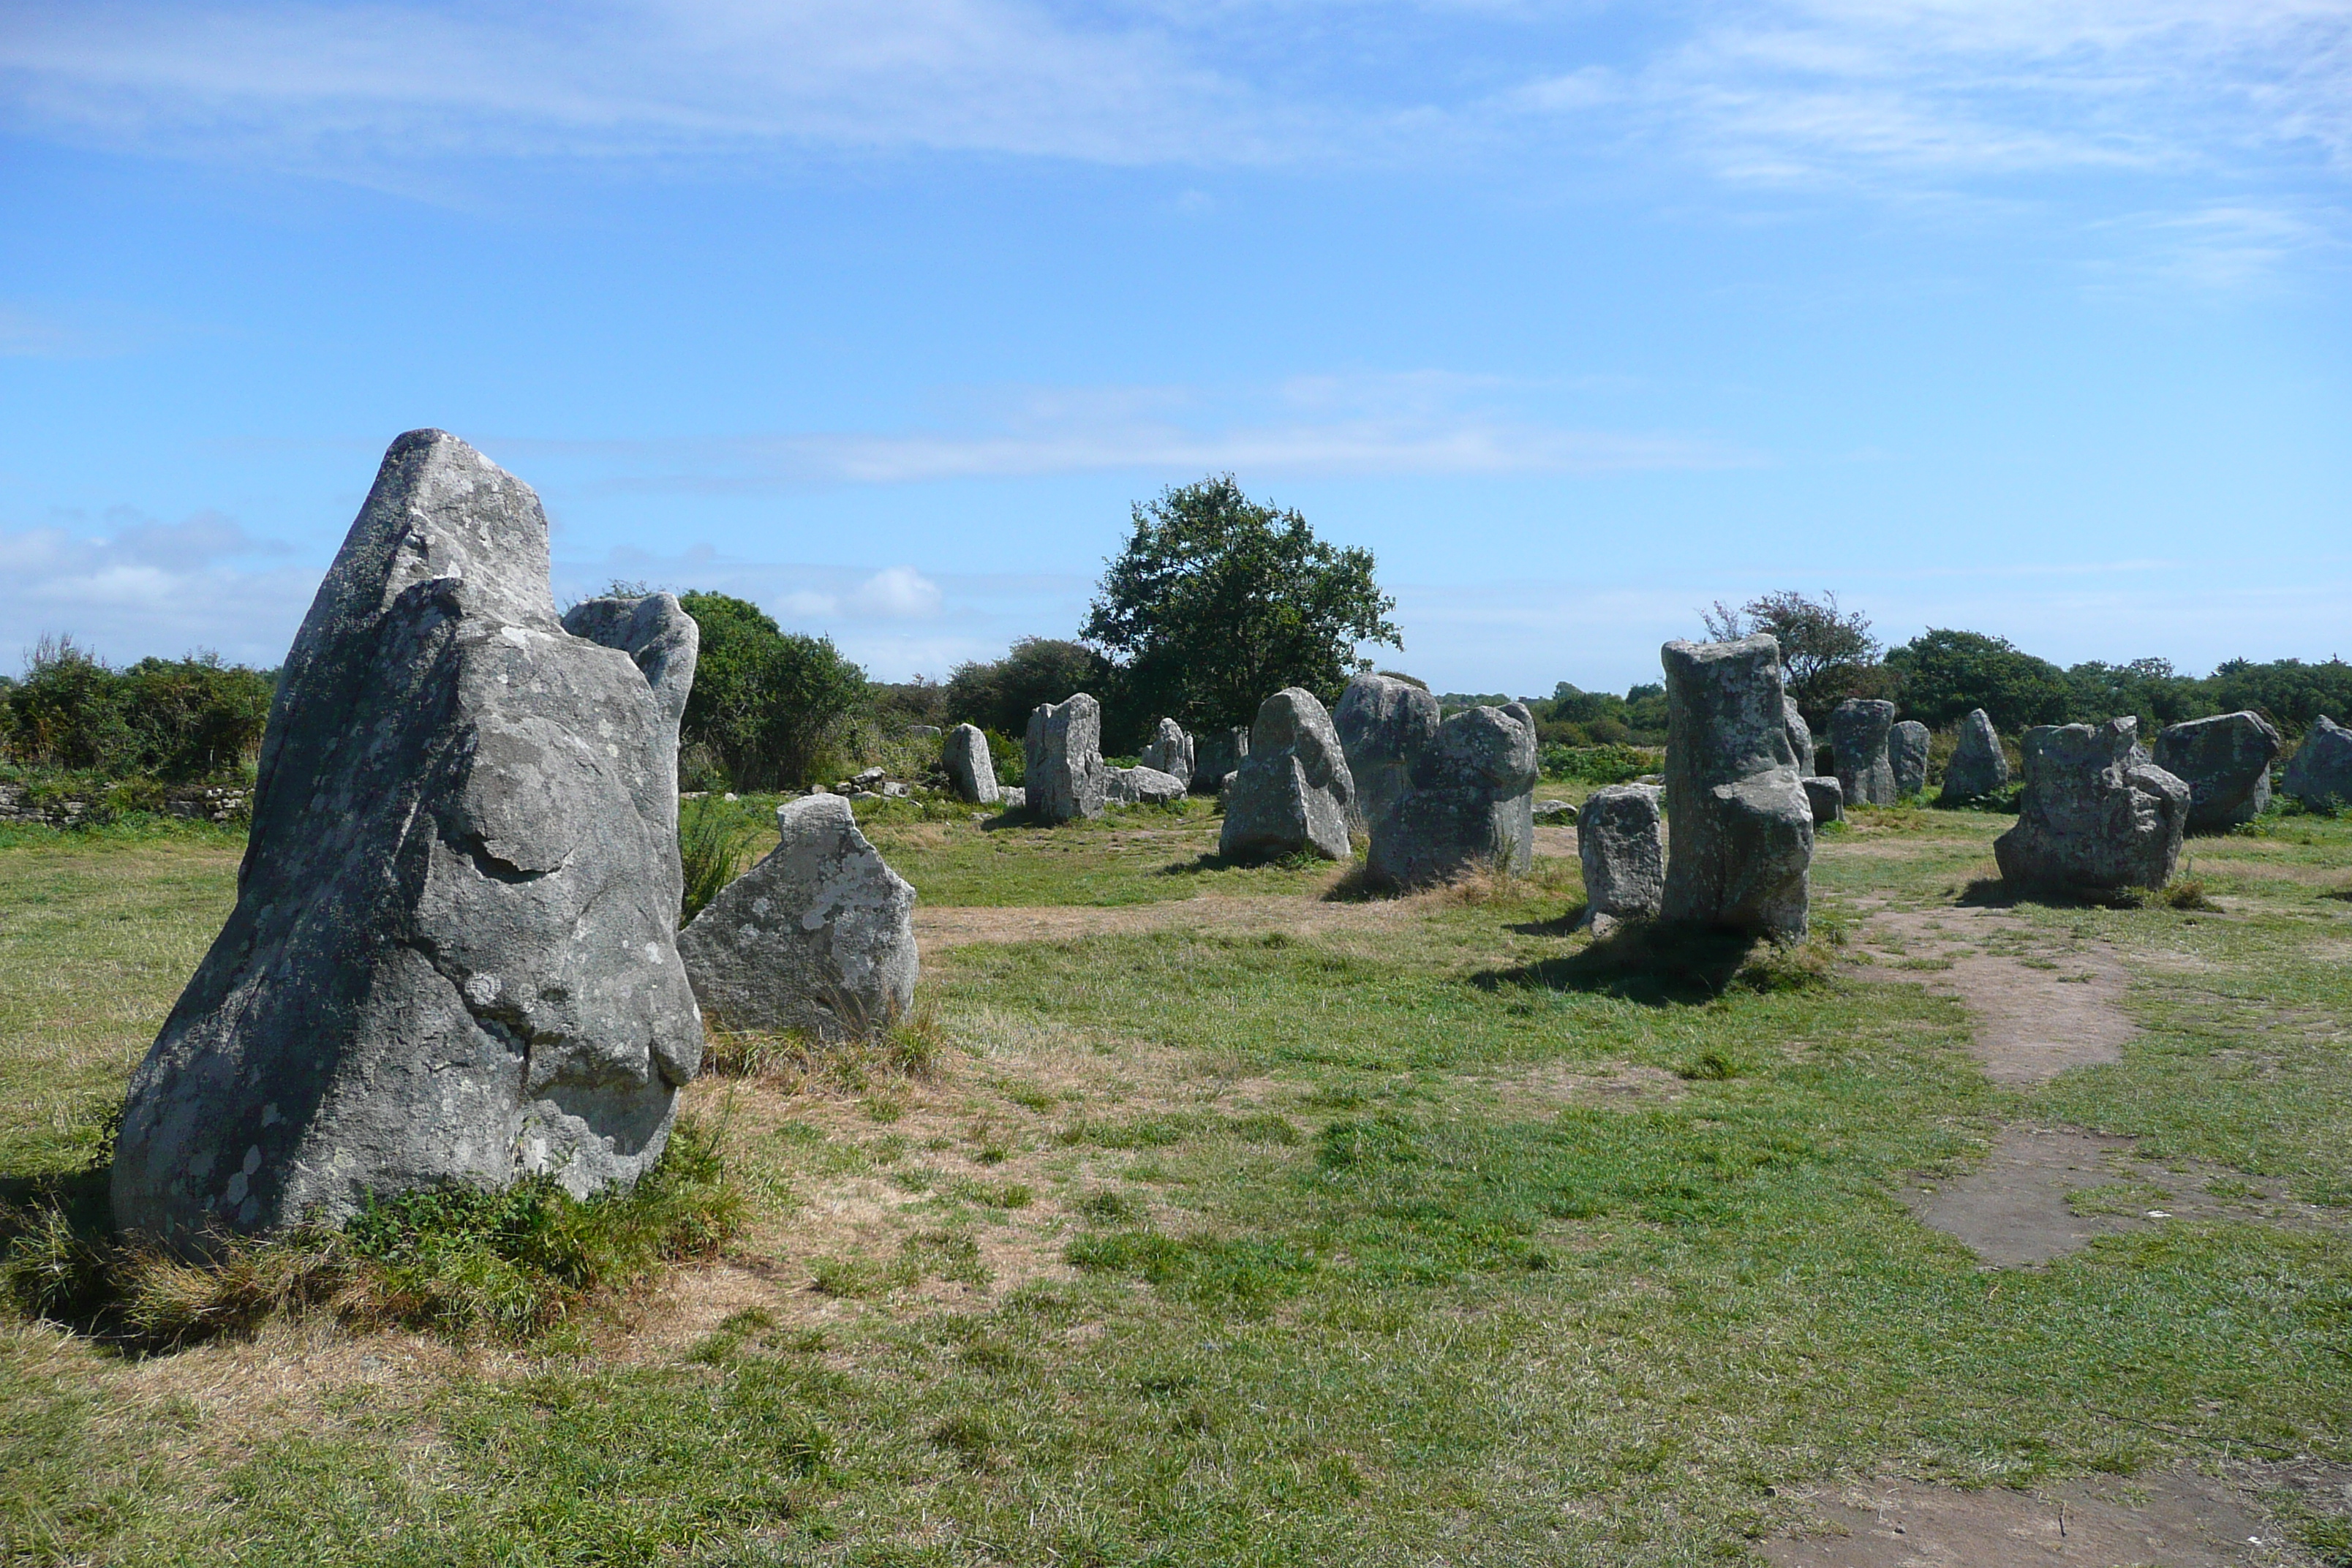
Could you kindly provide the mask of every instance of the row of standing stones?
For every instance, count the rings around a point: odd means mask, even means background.
[[[310,1218],[339,1222],[387,1194],[451,1182],[493,1186],[543,1174],[578,1196],[629,1185],[658,1159],[704,1048],[705,1020],[835,1038],[870,1034],[905,1014],[918,977],[913,889],[886,865],[837,794],[785,802],[776,847],[681,930],[677,738],[699,647],[697,626],[668,594],[592,600],[559,616],[550,593],[547,521],[534,492],[451,435],[423,429],[395,440],[297,637],[272,701],[235,908],[131,1081],[116,1144],[111,1194],[120,1227],[192,1256]],[[1527,868],[1532,853],[1535,721],[1518,703],[1450,714],[1412,684],[1369,675],[1351,683],[1335,715],[1297,688],[1267,698],[1250,729],[1194,739],[1163,720],[1139,768],[1107,767],[1093,697],[1039,707],[1025,736],[1026,806],[1048,823],[1099,815],[1107,804],[1223,791],[1226,858],[1349,857],[1353,832],[1368,834],[1371,880],[1425,887],[1481,865]],[[1842,800],[1924,785],[1925,742],[1871,705],[1832,721],[1840,779],[1811,779],[1811,741],[1783,689],[1779,647],[1766,637],[1664,647],[1670,719],[1664,784],[1599,790],[1580,814],[1580,849],[1595,925],[1635,915],[1794,940],[1804,935],[1815,821]],[[2242,713],[2168,729],[2149,757],[2129,720],[2028,731],[2021,818],[1996,847],[2015,883],[2161,884],[2199,811],[2231,819],[2260,808],[2277,734]],[[2287,773],[2286,788],[2309,801],[2352,799],[2352,734],[2323,719]],[[1945,786],[1990,790],[2006,780],[1997,737],[1980,712],[1966,725]],[[1001,801],[982,735],[964,726],[944,738],[949,776],[966,799]]]

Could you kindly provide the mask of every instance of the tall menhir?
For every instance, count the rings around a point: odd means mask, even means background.
[[[702,1024],[674,942],[682,883],[676,834],[675,742],[698,649],[695,625],[667,595],[587,603],[560,620],[550,590],[547,521],[533,491],[452,436],[426,429],[396,439],[289,654],[268,722],[236,908],[132,1079],[117,1146],[112,1196],[118,1225],[188,1254],[214,1250],[224,1236],[352,1215],[372,1198],[453,1181],[492,1187],[546,1173],[576,1195],[631,1184],[660,1156],[674,1119],[676,1092],[698,1068]]]

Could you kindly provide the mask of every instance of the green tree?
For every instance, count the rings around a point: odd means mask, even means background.
[[[1710,637],[1727,641],[1757,634],[1771,634],[1780,646],[1787,689],[1811,724],[1821,726],[1837,703],[1850,697],[1893,699],[1900,684],[1899,676],[1881,664],[1879,645],[1866,614],[1842,610],[1834,593],[1826,593],[1817,601],[1793,590],[1762,595],[1735,611],[1717,600],[1712,610],[1701,614]]]
[[[2352,718],[2352,666],[2340,658],[2312,664],[2292,658],[2259,663],[2235,658],[2218,667],[2208,683],[2216,711],[2257,710],[2266,715],[2288,735],[2298,735],[2322,715],[2342,721]]]
[[[680,732],[683,742],[708,747],[736,788],[752,790],[799,787],[811,783],[847,719],[866,700],[864,670],[843,657],[829,638],[785,633],[757,605],[718,593],[690,592],[680,595],[680,605],[696,620],[701,638],[697,670]]]
[[[1297,685],[1334,702],[1349,676],[1370,666],[1355,653],[1364,641],[1402,647],[1392,597],[1380,592],[1372,552],[1360,547],[1338,548],[1318,538],[1299,512],[1253,502],[1228,475],[1169,489],[1150,503],[1133,506],[1131,539],[1104,575],[1082,635],[1117,663],[1123,741],[1162,714],[1198,731],[1248,724],[1266,696]]]
[[[1060,702],[1076,691],[1087,690],[1102,701],[1108,698],[1108,666],[1100,654],[1076,641],[1025,637],[1015,643],[1003,658],[992,661],[970,661],[955,668],[945,688],[945,710],[951,722],[971,722],[982,729],[1010,737],[1024,735],[1028,715],[1041,703]]]
[[[2032,725],[2064,721],[2073,698],[2066,676],[2055,665],[2021,651],[2003,637],[1961,630],[1933,628],[1886,653],[1885,664],[1900,672],[1906,712],[1934,728],[1948,724],[1981,706],[2000,731],[2013,733]]]
[[[2143,742],[2149,744],[2164,726],[2216,711],[2204,682],[2177,673],[2168,660],[2150,657],[2117,666],[2092,660],[2068,668],[2064,677],[2072,693],[2065,721],[2098,724],[2114,716],[2137,715]]]

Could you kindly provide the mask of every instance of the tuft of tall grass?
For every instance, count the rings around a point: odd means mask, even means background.
[[[740,874],[751,855],[756,830],[741,812],[722,798],[707,795],[687,804],[679,817],[679,843],[685,886],[678,924],[686,925]]]
[[[533,1178],[499,1192],[457,1185],[418,1190],[377,1203],[342,1226],[307,1225],[271,1238],[234,1238],[208,1260],[192,1261],[76,1226],[64,1205],[52,1200],[0,1215],[0,1296],[22,1316],[72,1322],[148,1347],[169,1348],[251,1330],[266,1321],[324,1308],[354,1327],[405,1327],[522,1339],[647,1286],[666,1263],[713,1255],[741,1227],[746,1199],[726,1173],[716,1138],[681,1119],[661,1162],[629,1193],[575,1201],[550,1178]]]
[[[825,1042],[801,1032],[773,1032],[735,1029],[718,1018],[707,1020],[703,1071],[720,1077],[759,1079],[794,1093],[814,1090],[860,1094],[890,1079],[926,1079],[936,1073],[950,1041],[939,1016],[936,993],[919,989],[914,1007],[863,1037]]]

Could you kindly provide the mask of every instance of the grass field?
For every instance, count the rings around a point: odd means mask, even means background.
[[[2120,1058],[2017,1087],[1987,1077],[1964,1002],[1929,986],[1949,957],[1906,955],[1888,921],[1956,918],[1984,900],[1998,817],[1867,810],[1821,846],[1810,950],[1760,963],[1711,949],[1597,950],[1564,919],[1581,900],[1572,861],[1540,862],[1537,877],[1394,901],[1350,898],[1331,867],[1230,868],[1214,858],[1215,819],[1197,804],[1052,832],[891,806],[868,830],[920,893],[936,1061],[913,1074],[868,1062],[701,1080],[688,1096],[751,1207],[726,1255],[523,1341],[352,1331],[316,1312],[164,1354],[133,1354],[47,1323],[0,1328],[0,1560],[29,1563],[1732,1563],[1819,1521],[1823,1489],[1865,1477],[2012,1488],[2205,1468],[2266,1497],[2280,1525],[2244,1562],[2352,1563],[2352,1533],[2263,1479],[2266,1464],[2352,1461],[2352,824],[2293,817],[2191,849],[2212,909],[2018,907],[1969,951],[2063,983],[2089,953],[2119,967]],[[0,1181],[87,1167],[122,1081],[231,902],[238,844],[204,830],[130,830],[0,842]],[[2040,1268],[1997,1269],[1914,1217],[1902,1194],[1979,1170],[2004,1127],[2055,1123],[2124,1137],[2222,1194],[2260,1186],[2294,1217],[2137,1222]]]

